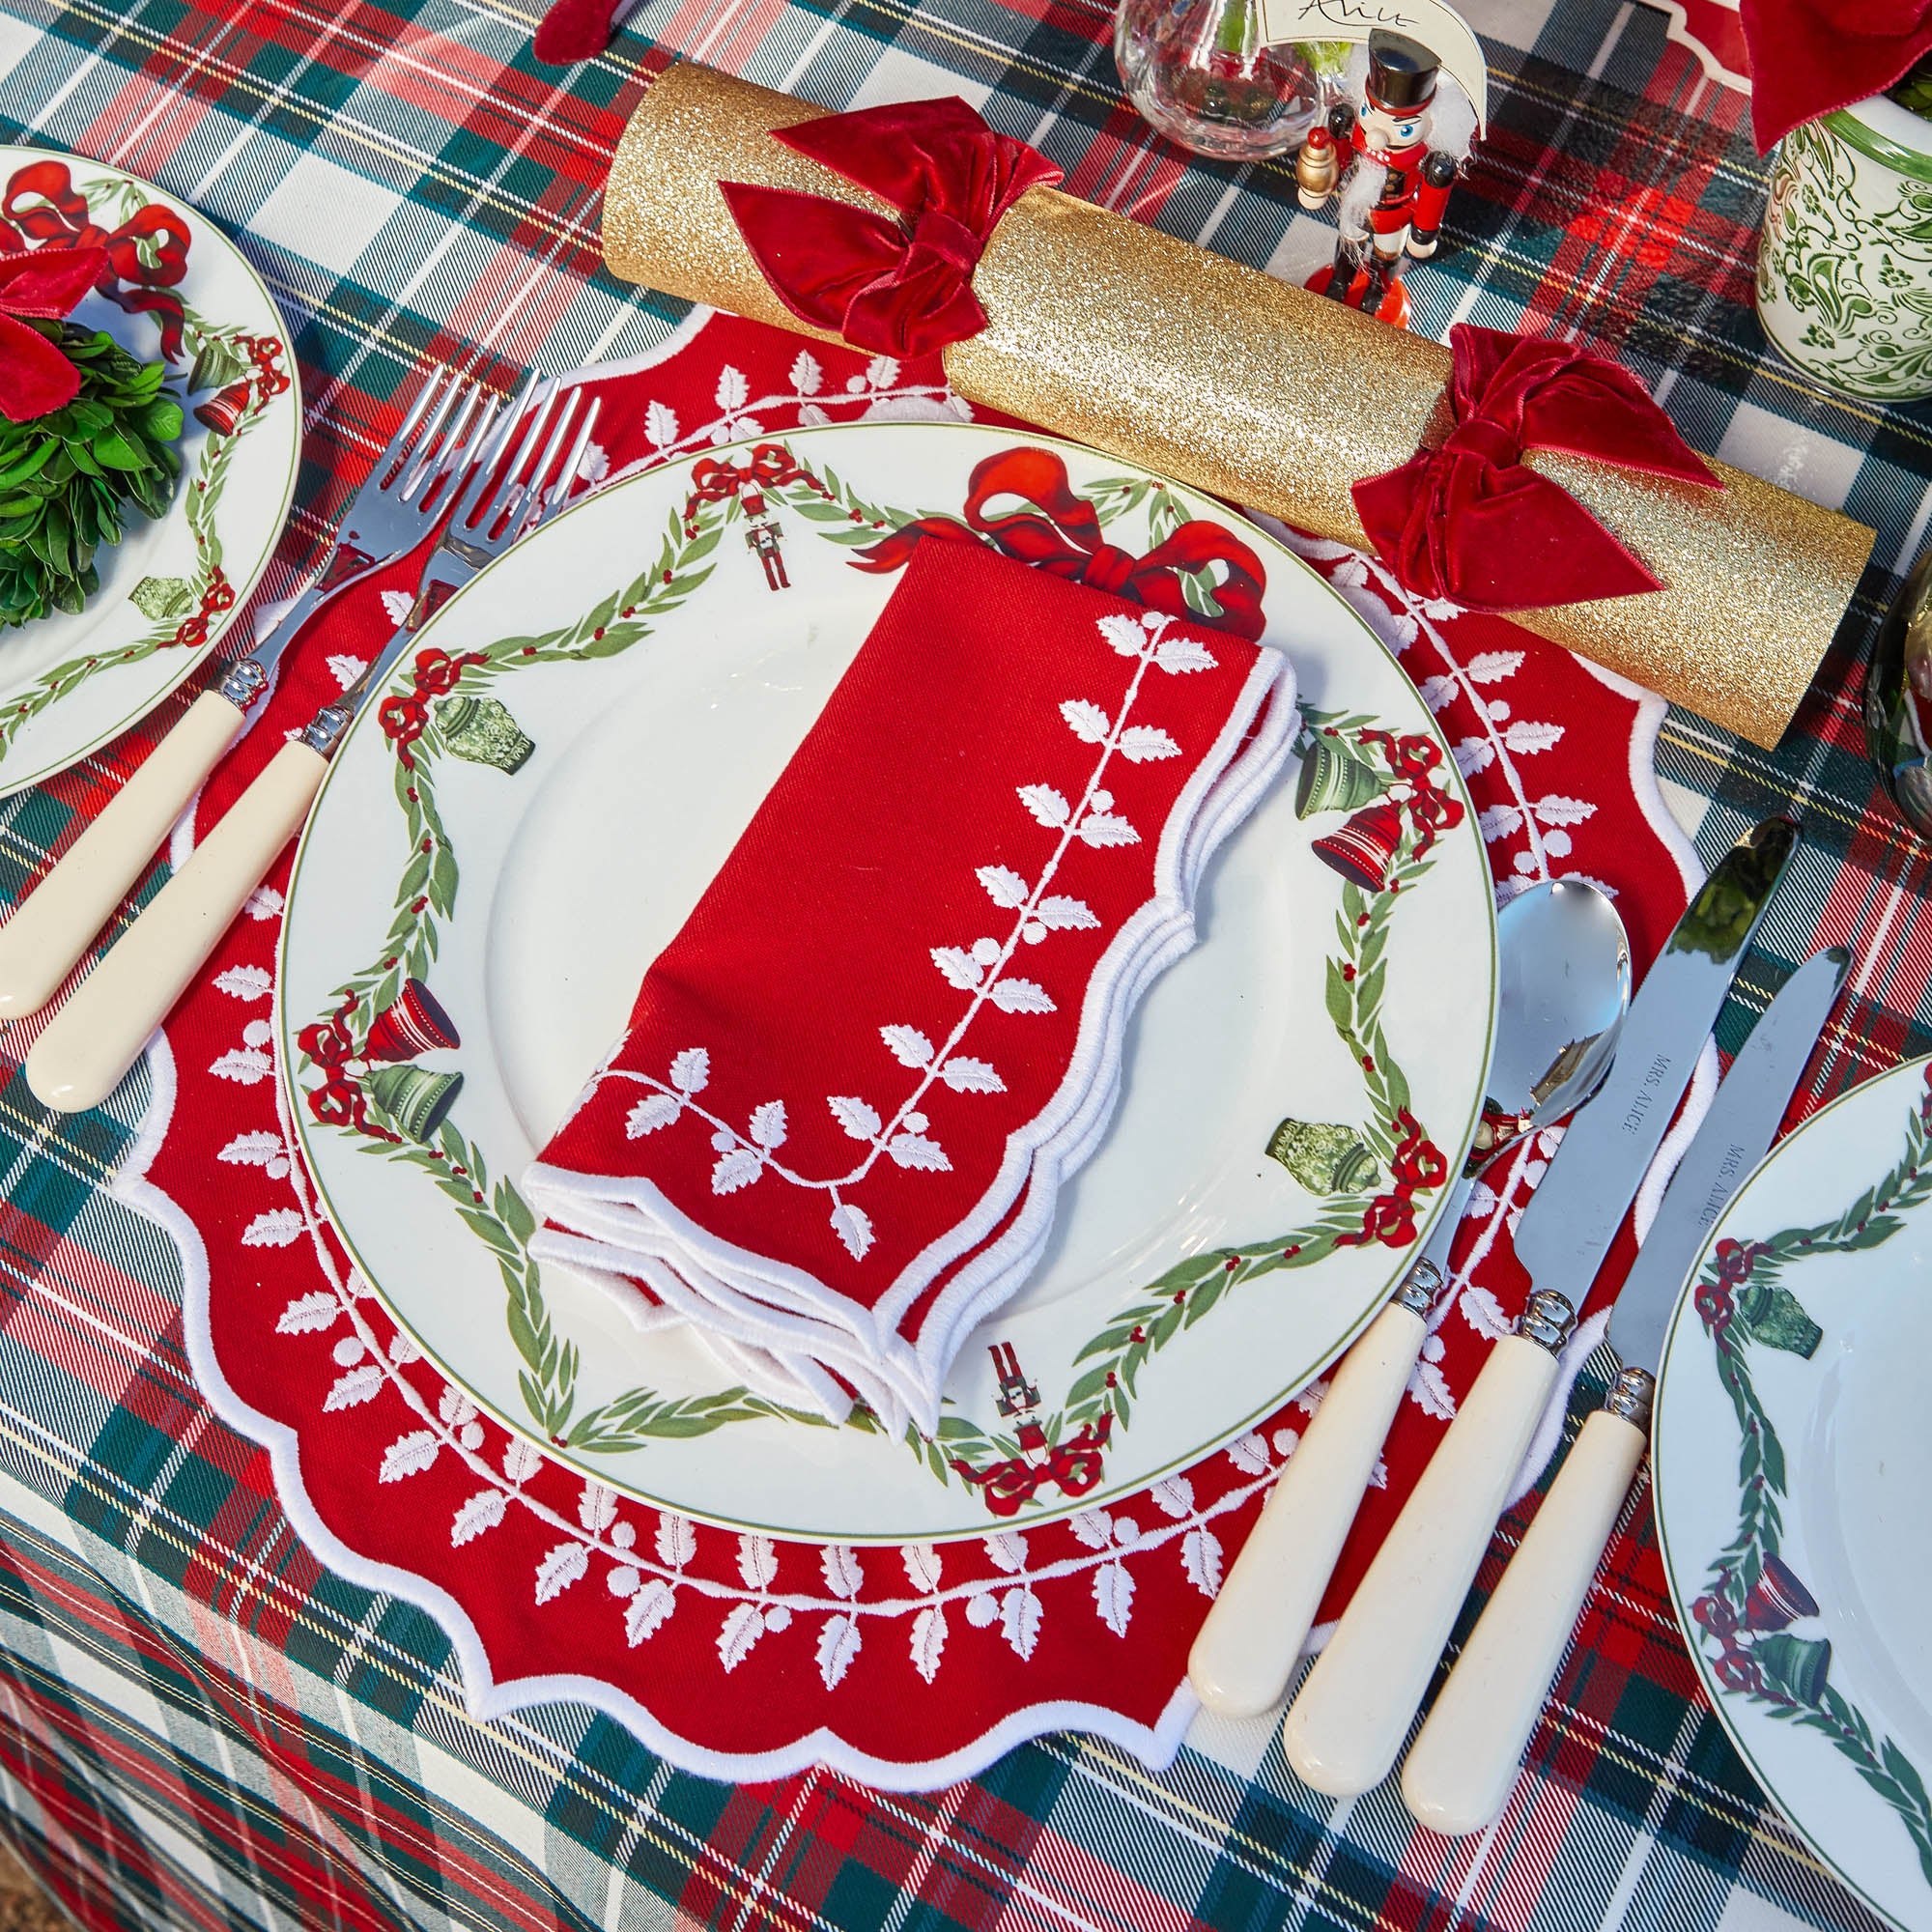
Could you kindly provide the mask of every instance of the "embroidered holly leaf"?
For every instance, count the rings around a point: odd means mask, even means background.
[[[933,1682],[941,1662],[948,1633],[948,1625],[943,1607],[935,1604],[923,1608],[914,1621],[911,1635],[911,1655],[914,1667],[928,1686]]]
[[[833,1207],[831,1224],[837,1236],[853,1259],[862,1260],[874,1242],[873,1225],[865,1210],[852,1204],[840,1202]]]
[[[1150,1494],[1162,1513],[1170,1519],[1178,1520],[1185,1517],[1193,1507],[1194,1493],[1192,1480],[1183,1474],[1165,1478],[1151,1487]]]
[[[540,1605],[551,1602],[586,1574],[589,1560],[589,1548],[581,1542],[572,1540],[554,1547],[540,1561],[536,1569],[535,1601]]]
[[[1000,1601],[1000,1617],[1003,1635],[1021,1661],[1029,1661],[1037,1645],[1042,1615],[1040,1600],[1028,1586],[1019,1585],[1006,1591]]]
[[[533,1444],[518,1436],[506,1443],[501,1462],[506,1478],[513,1483],[523,1483],[542,1465],[542,1454]]]
[[[1596,806],[1583,800],[1552,794],[1537,800],[1533,809],[1538,821],[1546,827],[1568,827],[1583,822],[1595,814]]]
[[[1160,760],[1179,755],[1180,748],[1168,732],[1156,726],[1137,725],[1128,727],[1122,732],[1118,748],[1122,754],[1136,763]]]
[[[1089,846],[1097,848],[1129,845],[1139,842],[1139,834],[1125,818],[1110,812],[1090,811],[1082,820],[1078,828],[1078,837]]]
[[[1479,813],[1479,828],[1486,843],[1514,837],[1523,825],[1523,814],[1520,809],[1511,805],[1498,805],[1487,808]]]
[[[334,1411],[363,1404],[373,1399],[383,1386],[384,1372],[380,1365],[370,1363],[349,1370],[334,1382],[323,1405],[325,1411]]]
[[[1496,753],[1495,743],[1486,737],[1480,738],[1471,737],[1458,742],[1452,749],[1452,754],[1460,772],[1465,779],[1486,770],[1494,760]]]
[[[1046,1013],[1056,1010],[1054,1000],[1036,982],[1023,979],[1006,979],[992,988],[989,996],[993,1005],[1003,1011],[1010,1013],[1030,1012]]]
[[[598,1536],[609,1528],[616,1517],[617,1499],[615,1492],[598,1482],[587,1482],[581,1492],[578,1513],[580,1522],[586,1531]]]
[[[1079,897],[1064,895],[1050,895],[1041,898],[1034,912],[1034,917],[1050,929],[1083,929],[1098,927],[1100,922],[1090,906]]]
[[[753,1149],[737,1148],[720,1156],[712,1171],[711,1182],[714,1193],[722,1195],[731,1193],[756,1180],[763,1170],[763,1157]]]
[[[750,1532],[740,1535],[738,1547],[738,1569],[747,1587],[755,1590],[768,1589],[777,1575],[778,1559],[775,1545],[770,1538]]]
[[[634,1139],[657,1130],[676,1121],[681,1112],[681,1103],[668,1094],[657,1094],[640,1100],[626,1117],[626,1137]]]
[[[857,1096],[828,1096],[828,1105],[839,1126],[851,1138],[869,1142],[876,1137],[882,1124],[881,1118],[875,1109]]]
[[[1472,683],[1482,684],[1495,682],[1514,674],[1523,663],[1526,653],[1520,651],[1492,651],[1476,654],[1463,668],[1464,674]]]
[[[759,1146],[768,1150],[775,1149],[782,1145],[786,1137],[787,1128],[784,1106],[781,1099],[761,1104],[753,1110],[750,1122],[750,1138]]]
[[[672,1061],[670,1070],[671,1083],[680,1092],[688,1096],[700,1093],[708,1083],[709,1069],[709,1052],[703,1048],[691,1048],[680,1052]]]
[[[689,1520],[674,1512],[660,1512],[655,1537],[655,1547],[660,1561],[672,1569],[682,1569],[694,1559],[696,1549],[696,1539],[694,1525]]]
[[[461,1547],[501,1522],[506,1512],[508,1496],[503,1491],[493,1488],[480,1491],[465,1501],[453,1517],[450,1541],[453,1547]]]
[[[1103,744],[1112,730],[1112,722],[1106,712],[1089,700],[1064,700],[1060,706],[1063,717],[1077,737],[1089,744]]]
[[[909,1582],[917,1591],[931,1592],[938,1588],[943,1575],[942,1558],[937,1548],[929,1544],[909,1544],[901,1547],[900,1554]]]
[[[302,1232],[302,1217],[298,1209],[278,1208],[254,1216],[241,1236],[242,1246],[285,1247],[295,1242]]]
[[[1205,644],[1193,639],[1169,637],[1161,639],[1154,647],[1153,662],[1164,671],[1179,674],[1196,672],[1213,668],[1218,662]]]
[[[1450,675],[1437,674],[1425,679],[1418,687],[1419,694],[1432,711],[1439,713],[1456,697],[1459,688],[1456,679]]]
[[[1064,828],[1071,816],[1071,808],[1064,795],[1052,786],[1038,783],[1018,786],[1018,795],[1030,813],[1042,825],[1052,829]]]
[[[435,1431],[426,1429],[411,1433],[391,1443],[384,1452],[380,1468],[379,1481],[386,1484],[427,1470],[436,1462],[441,1442]]]
[[[1023,1533],[1015,1531],[1001,1531],[982,1539],[982,1546],[989,1560],[1000,1570],[1009,1575],[1018,1573],[1025,1566],[1027,1547]]]
[[[1411,1370],[1406,1391],[1424,1412],[1439,1420],[1449,1420],[1455,1415],[1457,1406],[1453,1393],[1440,1367],[1434,1361],[1418,1359]]]
[[[1094,1571],[1093,1587],[1096,1612],[1116,1636],[1125,1636],[1129,1625],[1135,1587],[1132,1577],[1125,1564],[1117,1560],[1100,1566]]]
[[[333,1293],[326,1290],[318,1290],[291,1300],[276,1322],[276,1331],[285,1335],[320,1332],[334,1324],[341,1312],[341,1304]]]
[[[998,866],[978,867],[977,877],[997,905],[1007,909],[1017,909],[1025,904],[1031,891],[1026,879],[1009,868]]]
[[[672,1613],[675,1605],[675,1591],[663,1578],[649,1578],[628,1600],[625,1615],[627,1644],[635,1647],[655,1634]]]
[[[861,1648],[862,1637],[856,1617],[834,1617],[827,1618],[816,1647],[816,1659],[821,1679],[828,1690],[835,1689],[846,1673]]]
[[[829,1591],[835,1597],[846,1600],[856,1599],[864,1583],[864,1571],[860,1555],[850,1546],[835,1544],[822,1547],[821,1552],[821,1569]]]
[[[1506,747],[1514,753],[1524,754],[1539,753],[1551,748],[1563,738],[1565,727],[1559,724],[1520,720],[1510,722],[1504,728],[1503,736]]]
[[[809,351],[801,350],[790,367],[789,380],[795,392],[803,397],[817,394],[823,383],[823,368]]]
[[[660,400],[654,399],[648,404],[645,414],[645,431],[647,439],[655,448],[664,449],[676,442],[679,433],[679,421],[675,412]]]
[[[867,362],[866,376],[868,385],[876,389],[890,388],[899,380],[900,364],[898,360],[887,355],[876,355]]]
[[[724,1669],[728,1673],[744,1662],[764,1632],[765,1626],[761,1611],[755,1604],[741,1601],[727,1612],[720,1631],[718,1648]]]
[[[267,969],[250,965],[237,965],[216,975],[213,982],[217,989],[232,997],[248,1002],[262,998],[272,989],[272,977]]]
[[[1223,1550],[1218,1539],[1203,1524],[1188,1531],[1182,1541],[1182,1565],[1189,1581],[1205,1596],[1211,1600],[1218,1596],[1223,1573]]]
[[[1259,1434],[1251,1432],[1229,1445],[1227,1453],[1239,1470],[1246,1474],[1257,1475],[1266,1474],[1271,1463],[1266,1444]]]
[[[721,370],[715,393],[716,405],[726,413],[734,413],[744,408],[749,398],[749,385],[745,374],[733,365],[725,364]]]
[[[940,1070],[940,1077],[946,1086],[954,1092],[969,1093],[998,1093],[1006,1091],[1004,1083],[990,1064],[982,1060],[965,1056],[955,1056],[947,1061]]]
[[[901,1132],[895,1135],[887,1145],[887,1151],[896,1165],[906,1169],[929,1171],[950,1171],[950,1161],[939,1144],[924,1136],[910,1132]]]
[[[1145,652],[1149,636],[1139,621],[1122,613],[1113,613],[1097,619],[1097,625],[1104,639],[1116,652],[1125,657],[1138,658]]]
[[[902,1065],[916,1068],[924,1068],[932,1063],[934,1049],[928,1037],[917,1029],[902,1025],[887,1025],[880,1029],[881,1037],[888,1048]]]
[[[475,1418],[478,1412],[475,1405],[466,1393],[451,1383],[444,1383],[439,1402],[439,1415],[449,1428],[461,1428]]]
[[[1103,1510],[1091,1508],[1078,1513],[1068,1520],[1068,1527],[1079,1541],[1089,1549],[1104,1549],[1113,1542],[1113,1526],[1111,1517]]]
[[[982,969],[968,951],[954,947],[938,947],[930,950],[933,962],[952,985],[962,990],[971,990],[978,986],[982,977]]]

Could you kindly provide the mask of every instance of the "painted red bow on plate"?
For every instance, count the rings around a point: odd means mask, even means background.
[[[1564,341],[1528,338],[1460,324],[1451,329],[1453,367],[1448,398],[1455,428],[1438,447],[1423,449],[1397,469],[1351,486],[1357,512],[1377,551],[1410,590],[1472,608],[1495,611],[1532,609],[1657,590],[1661,581],[1562,486],[1521,465],[1525,450],[1545,449],[1585,456],[1707,488],[1722,487],[1634,376],[1621,365]]]
[[[811,327],[834,332],[855,347],[901,357],[924,354],[980,332],[987,320],[970,281],[984,245],[1000,218],[1030,187],[1060,182],[1062,171],[1028,145],[993,130],[964,100],[952,97],[834,115],[774,130],[773,139],[868,190],[902,213],[903,224],[862,207],[794,191],[724,181],[719,185],[753,260],[788,310]]]

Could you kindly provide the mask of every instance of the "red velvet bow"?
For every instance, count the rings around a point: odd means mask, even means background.
[[[1461,324],[1451,329],[1453,367],[1449,397],[1455,428],[1439,448],[1421,450],[1399,469],[1352,485],[1355,507],[1375,548],[1406,586],[1419,594],[1488,610],[1541,608],[1660,589],[1661,581],[1558,484],[1521,466],[1522,452],[1533,447],[1569,452],[1706,487],[1722,487],[1637,380],[1621,365],[1567,342],[1520,337]]]
[[[948,98],[837,114],[773,131],[776,140],[882,198],[904,214],[904,226],[867,209],[812,195],[731,182],[719,184],[741,233],[761,272],[789,310],[810,326],[838,334],[851,346],[897,356],[921,355],[981,331],[987,320],[970,283],[984,244],[1001,216],[1032,186],[1061,181],[1062,171],[1026,144],[995,131],[963,99]]]
[[[1895,84],[1921,56],[1932,50],[1932,0],[1741,0],[1740,17],[1751,76],[1751,123],[1756,145],[1762,154],[1797,125],[1882,93]]]
[[[128,313],[154,312],[157,318],[164,356],[172,362],[181,354],[185,319],[183,300],[174,287],[185,277],[190,232],[179,214],[152,203],[112,232],[93,223],[86,197],[73,187],[67,165],[43,160],[14,171],[0,201],[0,248],[12,254],[31,247],[42,253],[85,249],[98,264],[93,287]]]
[[[1258,554],[1220,526],[1200,520],[1183,523],[1154,549],[1139,556],[1105,542],[1094,504],[1072,492],[1065,463],[1045,448],[1018,448],[985,459],[971,472],[964,523],[933,515],[911,522],[861,553],[860,569],[886,572],[902,566],[919,541],[989,541],[1006,554],[1059,576],[1250,639],[1259,638],[1266,622],[1261,608],[1266,574]],[[1211,617],[1186,603],[1182,579],[1218,569],[1223,574],[1209,585],[1221,614]],[[987,506],[1000,498],[1016,498],[1024,507],[994,515]]]
[[[79,371],[57,345],[17,318],[64,319],[94,286],[102,252],[97,248],[0,257],[0,413],[14,423],[25,422],[64,407],[77,394],[80,384]]]

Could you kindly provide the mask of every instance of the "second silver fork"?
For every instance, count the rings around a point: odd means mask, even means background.
[[[597,410],[580,411],[581,392],[573,390],[558,411],[556,389],[531,384],[504,414],[474,465],[424,572],[412,614],[351,687],[283,746],[63,1008],[29,1052],[24,1069],[28,1085],[43,1105],[68,1113],[96,1106],[115,1089],[307,814],[348,724],[382,687],[438,597],[439,587],[459,585],[561,504],[582,462]]]
[[[500,405],[469,381],[432,376],[344,513],[322,569],[253,653],[229,667],[218,685],[202,695],[0,928],[0,1020],[22,1019],[50,1000],[147,867],[185,807],[241,732],[248,709],[267,688],[279,657],[321,602],[412,550],[428,535],[450,501],[450,490],[482,446]]]

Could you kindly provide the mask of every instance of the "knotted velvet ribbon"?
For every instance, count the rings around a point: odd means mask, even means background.
[[[972,287],[972,274],[995,224],[1031,186],[1059,183],[1062,171],[1026,144],[997,132],[966,101],[950,98],[867,108],[774,130],[773,139],[867,189],[903,213],[903,225],[874,212],[817,196],[727,181],[719,185],[755,264],[786,307],[801,320],[863,349],[902,357],[928,353],[981,331],[987,319]]]
[[[1520,464],[1529,448],[1571,453],[1709,488],[1722,488],[1635,377],[1620,365],[1565,341],[1537,339],[1459,324],[1451,329],[1452,374],[1448,396],[1455,427],[1439,447],[1423,449],[1397,469],[1351,486],[1356,511],[1375,548],[1406,586],[1420,595],[1493,611],[1541,608],[1658,590],[1662,582],[1561,486]]]
[[[0,414],[18,424],[63,408],[79,392],[79,371],[59,346],[18,318],[64,319],[94,286],[104,257],[99,247],[0,256]]]
[[[190,233],[183,218],[167,208],[152,203],[109,232],[93,221],[86,197],[73,187],[69,168],[63,163],[43,160],[14,171],[0,199],[0,249],[10,254],[34,247],[39,253],[84,249],[96,266],[94,289],[128,313],[156,313],[164,355],[172,362],[181,354],[185,322],[184,303],[175,286],[185,277]]]
[[[1262,606],[1266,572],[1256,554],[1219,526],[1197,520],[1182,523],[1150,552],[1138,556],[1105,541],[1095,505],[1072,491],[1064,462],[1050,450],[1034,447],[1010,450],[982,461],[971,473],[963,522],[932,515],[908,523],[879,542],[862,550],[854,567],[881,572],[898,569],[921,541],[989,542],[1006,554],[1069,581],[1082,582],[1173,615],[1187,616],[1247,639],[1259,639],[1265,623]],[[1186,582],[1218,571],[1223,574],[1209,586],[1220,614],[1210,615],[1186,603]],[[1022,507],[996,513],[989,506],[1003,498],[1017,499]]]
[[[1751,87],[1750,115],[1755,145],[1762,154],[1798,125],[1888,91],[1932,47],[1932,0],[1742,0],[1739,17],[1748,58]]]

